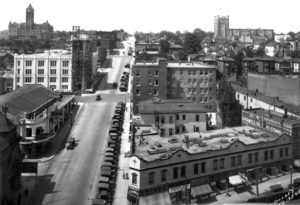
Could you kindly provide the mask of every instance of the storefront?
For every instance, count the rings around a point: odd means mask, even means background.
[[[201,204],[201,201],[209,198],[211,193],[212,193],[212,190],[209,184],[204,184],[206,185],[202,185],[194,187],[191,188],[191,202],[194,203],[200,202]]]
[[[172,202],[176,203],[181,202],[189,202],[190,190],[190,184],[184,184],[186,185],[181,185],[177,186],[169,187],[169,191],[170,197]]]

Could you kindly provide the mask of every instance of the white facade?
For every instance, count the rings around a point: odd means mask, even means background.
[[[72,57],[71,52],[64,50],[51,50],[49,51],[45,51],[45,53],[39,54],[31,54],[27,55],[23,54],[19,55],[15,54],[14,59],[14,79],[13,88],[14,90],[27,84],[40,84],[52,90],[66,92],[72,92]]]

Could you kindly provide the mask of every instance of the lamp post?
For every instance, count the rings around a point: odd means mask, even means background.
[[[292,177],[293,171],[293,165],[291,162],[290,167],[290,187],[294,186],[293,185],[293,175]]]

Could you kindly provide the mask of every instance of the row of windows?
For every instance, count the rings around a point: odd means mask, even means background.
[[[150,78],[148,81],[149,86],[150,84],[151,86],[153,82],[154,84],[154,86],[158,86],[159,85],[159,81],[157,80],[152,81]],[[140,80],[137,80],[136,83],[137,87],[138,86],[142,85],[140,84]]]
[[[181,129],[181,133],[185,133],[186,131],[186,129],[184,125],[180,126],[176,126],[175,129],[175,134],[179,134],[180,133],[180,129]],[[161,128],[160,130],[160,134],[163,136],[165,136],[165,131],[167,131],[167,129]],[[200,128],[199,130],[199,127],[195,126],[193,126],[193,130],[194,128],[193,132],[199,132]],[[169,137],[171,134],[172,136],[174,132],[172,131],[174,131],[173,128],[169,128],[168,131],[169,129]]]
[[[198,93],[204,93],[208,94],[208,93],[213,91],[213,88],[212,87],[208,87],[204,88],[201,87],[197,89],[196,87],[189,87],[188,90],[189,93],[193,93],[196,94],[198,89]]]
[[[155,77],[158,77],[159,76],[159,72],[160,71],[156,70],[153,72]],[[141,74],[140,70],[137,70],[136,72],[136,76],[139,77],[141,76]],[[148,70],[148,75],[152,75],[152,70]]]
[[[185,73],[187,73],[187,75],[205,75],[212,74],[212,70],[199,70],[201,71],[195,70],[189,70]],[[183,69],[180,70],[180,75],[183,75],[184,73]]]
[[[213,79],[211,78],[202,79],[204,78],[196,79],[195,77],[194,79],[190,78],[188,78],[188,82],[189,84],[193,83],[193,84],[198,82],[200,84],[206,84],[214,82],[213,81]]]
[[[157,95],[159,95],[159,91],[155,89],[154,91],[153,89],[153,95],[159,96]],[[136,94],[138,97],[141,93],[140,94],[140,89],[136,89]],[[150,91],[149,89],[148,94],[151,95],[152,93],[151,89]]]
[[[37,65],[38,63],[38,67],[44,67],[45,63],[46,62],[42,60],[38,60]],[[25,66],[27,67],[31,67],[32,65],[32,60],[26,60],[25,62]],[[50,66],[52,67],[56,67],[57,65],[57,61],[51,60],[50,62]],[[62,61],[62,66],[64,67],[68,67],[69,65],[69,61]],[[17,61],[18,66],[20,66],[20,61]]]
[[[166,121],[166,118],[168,117],[161,115],[160,117],[160,121],[163,125]],[[173,120],[173,116],[170,115],[168,118],[169,119],[168,121],[169,123],[173,123],[174,122]],[[196,114],[195,117],[195,121],[198,122],[199,122],[200,117],[199,114]],[[182,120],[186,120],[186,115],[184,114],[182,114],[181,117]],[[178,113],[176,116],[176,120],[180,120],[180,116]],[[159,121],[159,117],[157,116],[156,115],[156,120]]]
[[[173,179],[178,179],[180,175],[180,177],[186,177],[186,166],[184,165],[179,168],[180,167],[174,167],[173,170]],[[225,158],[219,158],[221,159],[217,159],[213,160],[213,170],[215,171],[219,169],[221,170],[225,168]],[[242,166],[242,155],[238,155],[236,156],[232,156],[231,159],[231,167],[237,167]],[[206,162],[201,162],[200,164],[198,163],[193,164],[193,171],[194,175],[199,174],[199,165],[201,165],[201,173],[205,173],[206,171]],[[259,155],[258,151],[254,153],[249,153],[248,156],[248,162],[250,163],[254,162],[258,162]],[[274,154],[274,150],[266,150],[264,153],[264,159],[265,161],[269,159],[268,157],[270,152],[270,159],[273,159]],[[155,172],[150,172],[148,175],[148,183],[150,184],[154,184],[155,174]],[[285,156],[289,156],[289,147],[284,147],[286,148],[280,148],[280,157],[283,157],[283,152],[285,152]],[[165,182],[166,181],[167,171],[166,169],[165,169],[161,171],[161,182]],[[134,172],[132,175],[132,183],[135,184],[137,183],[136,175]],[[179,171],[180,169],[180,173],[179,175]]]
[[[32,73],[32,69],[25,69],[25,74],[27,75],[31,75]],[[67,75],[69,74],[69,70],[67,69],[63,69],[62,72],[63,75]],[[50,74],[55,75],[56,73],[56,69],[50,69]],[[45,70],[43,69],[38,69],[38,74],[44,74]],[[20,69],[17,69],[17,74],[20,74]]]
[[[32,78],[30,77],[25,77],[25,83],[30,83],[32,82]],[[38,83],[43,83],[45,78],[43,77],[38,77],[37,80]],[[63,83],[67,83],[69,82],[69,78],[67,77],[62,77],[62,81]],[[55,77],[50,77],[49,81],[53,83],[54,82],[56,82],[57,78]],[[17,81],[19,84],[20,79],[18,76]]]
[[[247,98],[245,94],[243,98],[244,100],[245,101],[246,101],[246,97]],[[250,97],[250,102],[253,102],[253,98]],[[238,101],[240,96],[238,93],[237,96]]]

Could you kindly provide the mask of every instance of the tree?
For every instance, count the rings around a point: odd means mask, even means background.
[[[180,61],[186,61],[187,59],[187,54],[185,52],[181,51],[178,53],[178,57]]]
[[[202,50],[201,43],[201,41],[196,34],[190,33],[186,33],[185,35],[184,46],[185,52],[189,54],[196,53],[201,50]]]
[[[160,40],[161,50],[161,51],[160,55],[166,57],[170,47],[170,44],[168,40]]]
[[[295,35],[297,35],[293,32],[291,31],[287,33],[291,38],[291,40],[295,40]]]

